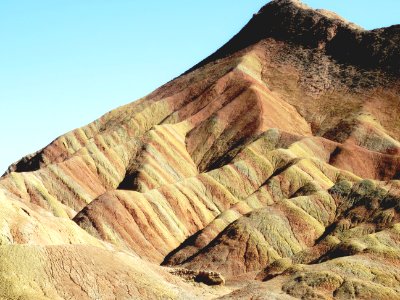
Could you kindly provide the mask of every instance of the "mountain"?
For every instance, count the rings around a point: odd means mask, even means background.
[[[311,9],[297,0],[275,0],[264,6],[238,34],[216,52],[180,76],[141,99],[111,111],[92,123],[61,136],[39,151],[10,166],[0,180],[0,298],[5,299],[321,299],[400,299],[400,25],[368,31],[328,11]]]

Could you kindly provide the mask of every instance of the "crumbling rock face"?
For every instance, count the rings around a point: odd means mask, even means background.
[[[12,165],[0,180],[0,298],[11,299],[111,299],[211,299],[294,299],[400,299],[400,81],[399,26],[366,31],[330,12],[312,9],[296,0],[275,0],[264,6],[236,36],[216,52],[185,73],[141,99],[111,111],[88,125],[61,136],[46,147]]]
[[[222,276],[222,275],[216,272],[210,271],[197,271],[185,269],[179,268],[181,269],[174,269],[170,271],[170,273],[176,275],[185,279],[186,280],[192,281],[200,283],[203,283],[207,285],[223,285],[225,284],[225,280]]]

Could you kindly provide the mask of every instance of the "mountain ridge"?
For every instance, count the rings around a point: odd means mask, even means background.
[[[370,37],[370,39],[388,39],[393,40],[388,50],[393,56],[386,59],[390,61],[392,70],[385,70],[397,74],[400,70],[400,65],[396,65],[394,61],[400,61],[400,47],[398,47],[396,41],[400,41],[400,25],[396,25],[370,30],[365,30],[354,24],[329,11],[318,9],[314,9],[304,4],[298,0],[274,0],[262,7],[244,27],[240,32],[219,49],[208,57],[183,73],[183,75],[188,73],[214,60],[220,59],[254,44],[263,39],[271,37],[296,43],[313,48],[324,48],[327,54],[335,58],[334,50],[340,46],[333,45],[326,47],[326,43],[332,41],[340,30],[348,30],[346,38],[355,39],[358,33],[370,34],[377,33],[377,37]],[[28,171],[39,167],[40,161],[38,157],[39,151],[28,155],[21,160],[11,165],[4,175],[12,171]],[[309,32],[309,36],[304,36],[304,31],[308,32],[308,28],[303,28],[303,23],[311,22],[311,28],[316,28],[322,32]],[[380,53],[375,54],[367,53],[368,58],[361,54],[361,59],[363,62],[368,61],[375,56],[379,56]],[[339,54],[339,62],[341,56],[344,63],[350,56],[359,56],[358,53],[351,55],[347,53]],[[298,22],[294,30],[290,32],[288,27],[292,21]],[[360,45],[352,45],[357,49],[352,49],[348,52],[353,52],[358,50],[364,46]],[[366,68],[376,67],[377,63],[376,61]],[[255,30],[254,28],[262,28],[266,26],[266,31]],[[305,15],[297,18],[299,12]],[[242,46],[239,41],[245,41]],[[375,48],[376,44],[371,47]],[[315,18],[315,20],[307,20]]]
[[[218,59],[245,48],[265,38],[270,37],[291,42],[312,48],[323,49],[331,56],[344,62],[371,68],[379,65],[386,68],[382,62],[372,62],[368,65],[362,65],[377,56],[382,56],[383,47],[389,47],[393,54],[386,59],[390,61],[388,71],[398,74],[400,65],[393,65],[398,59],[400,50],[397,42],[400,38],[400,29],[399,25],[371,30],[365,30],[358,26],[345,20],[339,16],[326,10],[316,10],[296,0],[276,0],[270,2],[260,9],[239,33],[213,54],[184,73],[185,74],[213,60]],[[350,52],[358,52],[354,55],[338,51],[342,47],[343,39],[345,39]],[[392,44],[381,46],[377,43],[379,39],[386,39],[394,40]],[[374,46],[365,48],[366,44],[365,40],[369,42],[375,42]],[[374,51],[375,46],[382,48]],[[385,37],[386,33],[390,37]],[[359,53],[362,57],[358,58]]]
[[[399,299],[400,273],[400,82],[398,70],[398,26],[366,32],[326,11],[314,11],[296,0],[275,0],[264,6],[236,36],[218,51],[179,77],[167,83],[145,97],[111,111],[92,123],[62,135],[46,147],[14,164],[0,179],[0,252],[0,297],[14,299],[115,298],[128,299],[137,297],[167,299],[303,298],[344,299],[354,298]],[[369,38],[376,42],[364,47]]]

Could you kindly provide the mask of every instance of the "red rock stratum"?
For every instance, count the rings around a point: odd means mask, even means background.
[[[328,11],[314,10],[295,0],[275,0],[263,7],[236,36],[216,52],[185,73],[141,99],[111,111],[92,123],[61,136],[44,148],[12,165],[0,180],[0,299],[7,299],[325,299],[400,299],[400,25],[368,31]]]

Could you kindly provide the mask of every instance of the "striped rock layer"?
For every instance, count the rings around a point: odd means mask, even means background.
[[[311,9],[296,0],[275,0],[263,7],[239,33],[215,53],[185,73],[141,99],[111,111],[92,123],[61,136],[44,148],[12,165],[0,179],[0,298],[9,299],[154,299],[241,298],[400,299],[400,26],[367,31],[328,11]],[[169,271],[170,267],[198,271],[216,271],[226,279],[227,286],[213,288],[184,281]]]

